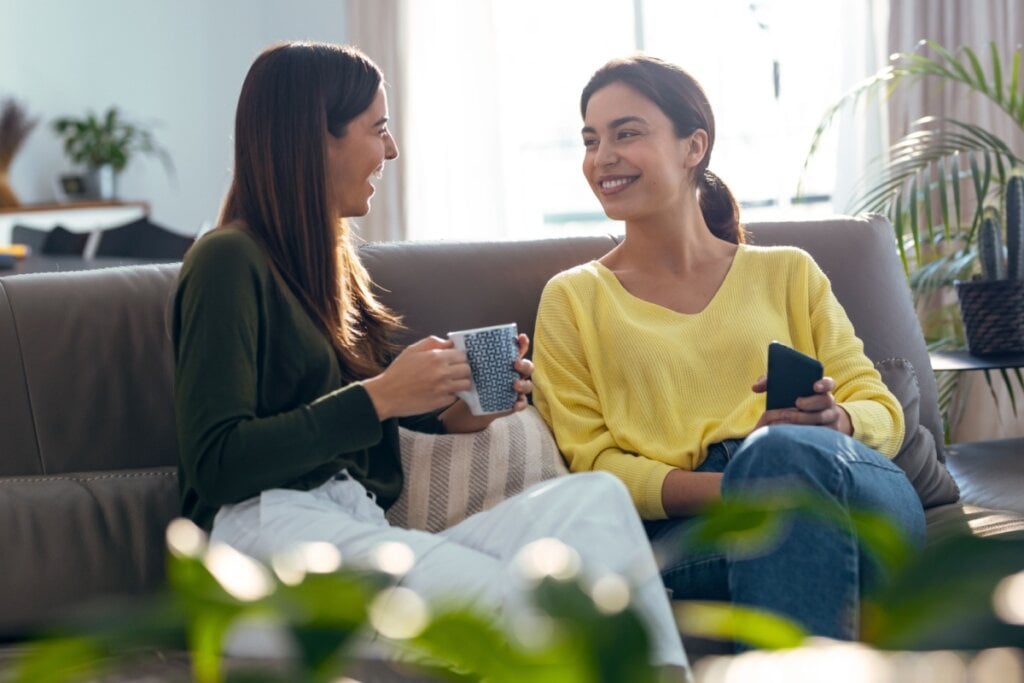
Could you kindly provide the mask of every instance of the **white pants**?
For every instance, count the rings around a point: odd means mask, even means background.
[[[310,491],[272,489],[242,503],[222,507],[214,521],[211,537],[263,561],[301,542],[326,541],[338,547],[346,564],[369,565],[375,548],[383,542],[398,541],[411,547],[417,562],[402,582],[429,602],[468,601],[478,610],[489,610],[505,618],[526,606],[525,583],[512,560],[521,548],[534,540],[552,536],[578,551],[586,578],[595,579],[610,572],[624,576],[633,588],[632,603],[646,621],[653,643],[653,664],[687,666],[687,662],[668,599],[641,521],[622,482],[607,473],[574,474],[541,482],[523,492],[438,534],[391,527],[381,509],[361,484],[343,474]]]

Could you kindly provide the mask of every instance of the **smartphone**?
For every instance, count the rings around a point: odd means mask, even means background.
[[[814,395],[813,385],[823,377],[823,366],[818,360],[774,340],[768,347],[767,396],[765,408],[769,410],[794,407],[798,398]]]

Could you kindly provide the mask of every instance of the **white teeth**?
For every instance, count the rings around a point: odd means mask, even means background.
[[[632,178],[619,178],[621,179],[608,180],[600,182],[602,189],[606,190],[615,188],[623,186],[630,183],[635,179]]]
[[[376,179],[382,179],[383,175],[383,167],[379,167],[373,174]]]

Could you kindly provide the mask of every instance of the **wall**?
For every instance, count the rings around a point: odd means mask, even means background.
[[[153,220],[188,235],[214,219],[230,177],[234,109],[244,75],[253,58],[268,44],[283,40],[305,39],[345,42],[347,33],[345,0],[145,0],[92,0],[83,3],[66,0],[0,0],[0,97],[14,96],[41,120],[20,151],[11,168],[11,184],[23,203],[52,201],[57,199],[56,176],[72,169],[48,123],[55,117],[118,106],[129,120],[155,124],[155,136],[171,155],[176,172],[169,178],[156,158],[135,159],[121,176],[121,197],[150,201]]]

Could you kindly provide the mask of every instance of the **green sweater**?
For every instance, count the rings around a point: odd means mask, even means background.
[[[367,392],[359,382],[343,385],[337,354],[294,296],[273,273],[261,248],[242,230],[223,227],[202,238],[185,256],[174,301],[173,334],[176,361],[175,400],[180,459],[179,478],[183,514],[209,531],[219,506],[240,502],[270,488],[313,489],[343,468],[375,495],[381,507],[388,508],[399,495],[402,483],[397,420],[380,421]],[[434,414],[402,422],[419,431],[438,432],[441,428]]]

